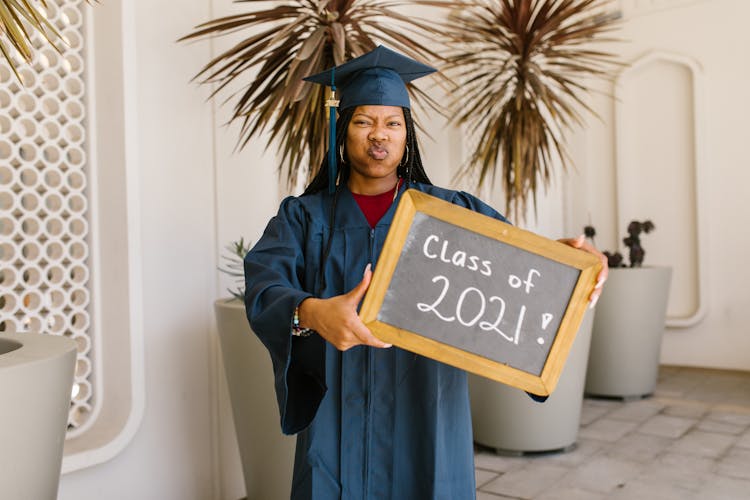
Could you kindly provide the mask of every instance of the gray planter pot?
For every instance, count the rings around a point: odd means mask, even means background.
[[[57,497],[77,351],[76,342],[66,337],[32,333],[0,334],[0,480],[0,498],[19,500],[53,499]]]
[[[469,380],[474,438],[476,443],[495,449],[501,453],[516,454],[526,452],[564,451],[572,448],[576,441],[579,429],[587,362],[591,336],[593,311],[587,311],[570,351],[556,388],[545,403],[534,402],[524,391],[471,374]]]
[[[229,390],[233,417],[239,447],[248,500],[286,500],[290,496],[295,445],[295,438],[281,434],[278,408],[274,388],[274,380],[271,361],[267,350],[249,327],[242,302],[220,299],[214,303],[225,372]]]
[[[640,268],[618,268],[610,269],[608,278],[597,306],[597,313],[594,322],[585,390],[587,395],[630,398],[647,396],[653,393],[657,379],[662,339],[665,326],[667,304],[672,271],[670,267],[644,267]]]

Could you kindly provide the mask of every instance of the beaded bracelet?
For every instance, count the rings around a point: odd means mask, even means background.
[[[301,327],[299,323],[299,308],[297,307],[294,311],[291,332],[293,336],[303,337],[307,337],[311,335],[314,331],[313,329]]]

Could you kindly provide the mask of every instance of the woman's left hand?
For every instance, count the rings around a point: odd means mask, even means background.
[[[585,235],[581,235],[576,238],[566,238],[557,240],[572,247],[583,250],[592,254],[599,258],[602,264],[602,268],[597,277],[597,282],[594,289],[590,295],[589,298],[590,307],[593,308],[598,300],[602,291],[602,287],[608,276],[608,262],[607,257],[592,245],[586,241]]]

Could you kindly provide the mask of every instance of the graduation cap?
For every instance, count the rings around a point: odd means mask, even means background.
[[[396,106],[410,108],[410,101],[406,87],[406,83],[436,71],[436,69],[400,54],[381,45],[367,53],[338,66],[304,78],[305,81],[331,86],[333,96],[326,102],[330,112],[329,149],[329,193],[335,192],[336,170],[336,149],[335,106],[344,109],[361,105],[373,105]],[[336,100],[335,93],[338,85],[341,95],[340,102]]]

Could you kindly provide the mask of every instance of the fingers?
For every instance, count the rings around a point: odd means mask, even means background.
[[[608,264],[607,257],[592,245],[586,241],[585,236],[582,234],[575,238],[569,238],[558,240],[561,242],[578,249],[588,252],[596,256],[600,260],[602,267],[597,276],[597,281],[593,290],[589,297],[589,307],[593,309],[599,299],[605,282],[608,276]]]
[[[386,343],[375,337],[358,316],[354,316],[348,321],[341,325],[341,329],[328,339],[339,351],[345,351],[352,347],[359,345],[366,345],[381,348],[388,348],[393,345]]]
[[[361,342],[362,344],[380,348],[388,348],[392,347],[392,344],[385,343],[373,335],[369,329],[362,323],[360,322],[361,326],[353,329],[352,332]]]
[[[587,244],[585,240],[585,235],[582,234],[575,238],[563,238],[556,241],[566,244],[574,248],[583,249]]]
[[[391,344],[388,344],[376,338],[366,326],[362,323],[361,319],[357,315],[355,324],[351,325],[351,330],[354,336],[363,344],[375,347],[386,348],[391,347]],[[372,277],[371,263],[368,263],[363,274],[363,280],[348,294],[354,302],[355,315],[357,306],[369,287]]]
[[[602,261],[602,268],[599,273],[597,277],[597,281],[595,286],[589,298],[589,308],[594,308],[602,292],[604,284],[608,276],[608,265],[606,256],[602,254],[600,258]]]
[[[387,348],[392,346],[375,337],[357,314],[357,308],[362,298],[365,294],[370,284],[372,277],[371,265],[369,263],[364,271],[362,280],[348,293],[327,299],[319,299],[312,303],[319,307],[314,310],[316,329],[320,335],[340,351],[345,351],[357,345],[367,345],[382,348]]]

